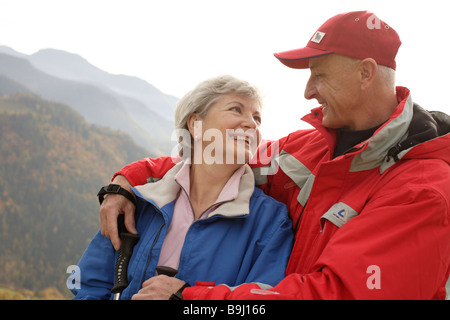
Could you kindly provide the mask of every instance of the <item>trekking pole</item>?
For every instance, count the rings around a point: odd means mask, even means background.
[[[115,268],[115,278],[114,287],[110,290],[113,294],[113,300],[120,300],[121,293],[128,285],[128,278],[127,273],[128,265],[132,255],[134,247],[139,240],[139,235],[129,233],[126,228],[124,222],[124,215],[120,213],[118,217],[118,221],[119,237],[121,238],[122,242],[119,253]]]

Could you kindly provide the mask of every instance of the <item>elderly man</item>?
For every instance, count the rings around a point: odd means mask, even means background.
[[[282,63],[291,68],[310,69],[311,74],[305,90],[305,99],[316,99],[321,106],[302,119],[313,125],[316,129],[296,131],[269,147],[276,150],[271,166],[278,164],[280,169],[274,175],[261,175],[263,164],[253,165],[258,184],[266,193],[287,204],[293,223],[296,239],[284,280],[274,287],[251,283],[232,288],[222,285],[201,284],[186,288],[181,280],[160,276],[144,281],[142,290],[135,298],[167,298],[183,286],[182,299],[449,299],[450,292],[450,118],[443,113],[426,111],[413,102],[409,89],[395,86],[396,55],[401,42],[393,28],[371,13],[366,11],[340,14],[326,21],[313,35],[305,48],[274,54]],[[154,160],[144,159],[124,168],[116,174],[115,180],[125,187],[145,183],[148,177],[158,178],[163,175],[172,160],[167,157]],[[128,226],[133,231],[132,206],[127,199],[118,194],[107,198],[100,210],[103,233],[111,238],[117,248],[119,244],[115,223],[118,213],[125,213]]]

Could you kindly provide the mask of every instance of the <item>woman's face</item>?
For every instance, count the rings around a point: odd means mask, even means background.
[[[216,163],[221,164],[237,164],[242,165],[248,162],[254,155],[260,142],[261,108],[260,104],[255,100],[243,97],[233,94],[225,95],[210,107],[205,117],[201,118],[196,115],[192,115],[189,121],[193,127],[191,133],[194,138],[194,155],[193,159],[194,163],[199,163],[200,160],[208,164]]]

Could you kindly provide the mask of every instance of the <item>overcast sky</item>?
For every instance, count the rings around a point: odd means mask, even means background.
[[[263,137],[271,139],[279,138],[295,130],[308,127],[299,119],[318,103],[304,100],[303,93],[310,71],[289,69],[273,57],[273,53],[305,46],[318,27],[329,18],[339,13],[360,10],[371,10],[397,31],[403,43],[397,56],[397,84],[411,89],[413,100],[427,109],[444,111],[450,114],[450,104],[445,94],[448,89],[450,69],[450,14],[447,9],[448,2],[441,0],[386,0],[339,0],[306,1],[302,0],[76,0],[0,0],[0,45],[6,45],[22,53],[31,54],[41,49],[52,48],[79,54],[94,65],[110,73],[136,76],[147,81],[166,93],[180,97],[198,83],[210,77],[226,73],[248,80],[260,88],[265,96],[263,119]]]

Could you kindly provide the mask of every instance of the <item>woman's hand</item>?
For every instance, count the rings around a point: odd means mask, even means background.
[[[149,279],[144,282],[142,287],[137,294],[132,297],[132,300],[167,300],[181,288],[186,283],[179,279],[173,277],[169,277],[165,275],[159,275]]]

